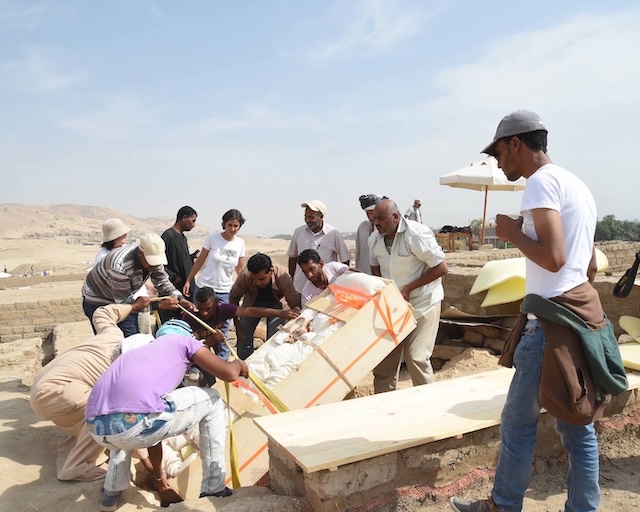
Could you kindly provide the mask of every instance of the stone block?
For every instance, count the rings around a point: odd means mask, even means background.
[[[434,348],[432,358],[442,359],[447,361],[460,354],[467,350],[468,346],[437,344]]]
[[[317,495],[320,500],[324,500],[341,497],[364,491],[391,481],[395,478],[397,470],[397,453],[393,453],[378,457],[341,466],[339,471],[324,470],[306,475],[306,488]]]
[[[489,349],[493,353],[498,355],[501,354],[504,348],[505,341],[501,339],[493,338],[485,338],[483,343],[483,347]]]
[[[482,347],[483,345],[484,336],[480,333],[473,330],[465,329],[463,337],[464,342],[465,342],[472,346],[477,347]]]
[[[15,341],[20,340],[24,337],[21,335],[13,334],[11,335],[4,335],[0,336],[0,343],[12,342]]]

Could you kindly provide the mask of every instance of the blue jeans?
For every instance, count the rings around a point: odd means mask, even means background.
[[[540,415],[539,388],[545,341],[542,326],[537,320],[529,320],[514,354],[514,366],[516,371],[509,389],[501,421],[501,445],[492,496],[495,503],[503,512],[518,512],[522,510],[524,496],[530,481],[532,464],[535,448],[538,419]],[[567,499],[564,512],[596,512],[600,500],[598,446],[593,424],[582,426],[572,425],[556,420],[556,430],[568,454],[569,466],[567,480]]]
[[[225,361],[229,359],[230,353],[229,348],[226,343],[221,343],[216,351],[216,354]],[[223,293],[215,292],[219,302],[227,304],[229,303],[229,293]],[[228,340],[228,336],[230,321],[228,318],[221,327],[221,330],[224,334]]]
[[[255,330],[261,318],[247,317],[240,317],[239,322],[242,328],[242,336],[238,332],[237,341],[237,351],[239,358],[243,360],[249,357],[254,351],[254,347],[253,343]],[[271,318],[266,318],[267,326],[267,339],[273,336],[277,331],[278,326],[283,324],[287,321],[279,317],[275,317]]]
[[[138,312],[131,312],[123,321],[117,324],[126,338],[127,337],[139,333],[138,316]],[[101,305],[89,303],[83,299],[82,305],[83,311],[90,321],[94,334],[97,334],[92,322],[92,317],[94,313]]]
[[[107,473],[104,484],[104,489],[112,493],[122,491],[128,488],[130,479],[131,455],[132,450],[151,447],[165,439],[182,434],[195,425],[199,425],[200,441],[199,450],[203,465],[201,493],[210,494],[222,491],[225,486],[225,468],[224,451],[226,432],[223,403],[218,392],[212,389],[187,386],[168,393],[165,397],[175,403],[175,412],[152,413],[133,427],[121,433],[109,435],[99,435],[92,433],[94,440],[99,444],[111,450]],[[164,422],[163,426],[157,428],[156,422]]]

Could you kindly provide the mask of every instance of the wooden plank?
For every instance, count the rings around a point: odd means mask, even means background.
[[[301,411],[293,411],[279,416],[256,418],[255,422],[260,429],[292,456],[293,460],[308,473],[330,468],[459,435],[498,424],[513,370],[505,368],[479,374],[362,398]]]
[[[627,368],[635,370],[640,370],[640,344],[636,343],[629,343],[620,345],[620,350],[624,366]]]
[[[337,308],[325,298],[330,290],[325,290],[314,304],[314,308],[332,316],[346,318],[345,325],[332,334],[321,346],[324,356],[317,351],[312,352],[298,368],[272,389],[273,393],[292,410],[340,401],[402,340],[415,328],[416,322],[411,313],[409,306],[394,283],[387,281],[387,286],[379,293],[380,310],[372,300],[359,310],[351,308]],[[233,424],[238,451],[240,473],[242,485],[254,485],[268,470],[267,436],[254,424],[253,418],[273,415],[262,402],[254,403],[235,387],[231,387],[231,408],[241,416]],[[380,309],[386,317],[388,311],[395,335],[389,332]],[[215,387],[226,402],[226,397],[222,383],[216,383]],[[337,374],[333,367],[337,367],[342,375]],[[227,469],[230,467],[227,449]],[[226,483],[230,486],[230,471]],[[329,358],[332,364],[328,363],[325,357]]]
[[[255,418],[255,424],[306,472],[335,468],[342,465],[457,436],[499,424],[508,389],[514,370],[504,368],[496,370],[427,385],[291,412],[277,416]],[[632,372],[629,376],[629,389],[640,388],[640,375]]]

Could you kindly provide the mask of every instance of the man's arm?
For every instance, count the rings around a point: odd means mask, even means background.
[[[445,259],[437,265],[433,267],[428,267],[422,275],[402,288],[401,292],[404,298],[408,301],[410,292],[415,289],[430,283],[441,277],[442,277],[448,273],[448,269]]]
[[[529,259],[545,270],[556,273],[565,265],[566,257],[564,249],[563,232],[559,211],[545,208],[538,208],[533,210],[533,219],[536,233],[538,237],[537,241],[530,238],[522,231],[522,216],[515,220],[508,216],[500,214],[496,216],[496,236],[501,239],[512,243]]]
[[[301,308],[301,298],[300,293],[296,291],[292,278],[290,274],[281,273],[281,274],[277,276],[276,280],[278,288],[286,299],[287,303],[291,309],[297,308]]]
[[[235,305],[239,305],[241,299],[247,292],[251,283],[251,279],[243,270],[238,275],[233,285],[229,295],[229,303]]]
[[[296,270],[297,262],[297,257],[289,257],[288,264],[288,269],[289,275],[293,278],[294,275]]]
[[[337,261],[341,262],[348,266],[350,263],[351,255],[342,236],[341,232],[334,230],[336,234],[336,245],[335,249],[338,256]]]
[[[227,362],[211,352],[209,348],[203,347],[194,352],[191,360],[203,369],[216,377],[229,382],[236,380],[239,376],[248,377],[248,368],[245,362],[241,360],[235,360],[231,362]]]
[[[587,271],[587,273],[588,281],[593,284],[597,271],[597,264],[595,248],[594,246],[592,253],[592,257],[589,264]]]
[[[241,317],[268,318],[279,317],[287,320],[298,317],[300,312],[299,308],[289,309],[281,309],[258,307],[238,307],[236,316]]]

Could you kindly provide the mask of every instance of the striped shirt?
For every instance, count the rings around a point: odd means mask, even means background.
[[[83,299],[88,303],[101,305],[112,304],[131,303],[135,300],[134,296],[149,276],[160,296],[167,295],[176,295],[182,298],[181,294],[170,281],[163,265],[155,266],[149,272],[143,268],[138,255],[138,244],[128,245],[113,250],[92,268],[83,284],[82,293]]]

